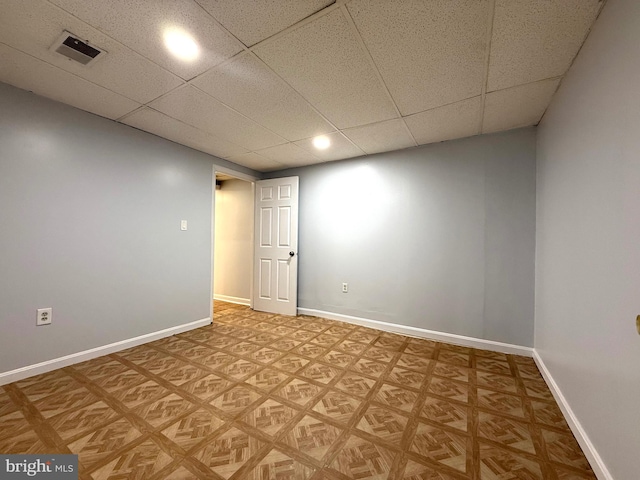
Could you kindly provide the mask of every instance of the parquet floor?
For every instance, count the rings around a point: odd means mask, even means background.
[[[78,453],[82,479],[246,479],[250,480],[391,479],[576,480],[596,479],[531,358],[494,353],[397,335],[314,317],[285,317],[256,312],[240,306],[216,302],[216,324],[0,387],[0,453]]]

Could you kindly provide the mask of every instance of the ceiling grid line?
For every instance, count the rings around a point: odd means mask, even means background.
[[[334,3],[303,19],[271,36],[256,43],[248,48],[253,53],[256,49],[273,42],[306,25],[312,23],[316,20],[332,12],[341,7],[336,3]]]
[[[592,30],[595,23],[600,16],[608,0],[599,0],[600,4],[599,10],[593,23],[589,27],[583,38],[578,50],[571,61],[569,66],[567,70],[571,69],[584,45],[588,37]],[[562,75],[555,91],[554,95],[561,87],[565,77],[565,75]],[[549,105],[547,105],[538,123],[539,124],[542,120],[546,114],[549,108]]]
[[[367,58],[379,82],[382,86],[384,91],[391,102],[396,112],[397,118],[402,119],[402,123],[414,144],[413,146],[417,146],[418,144],[409,128],[404,120],[403,116],[380,71],[377,65],[365,43],[351,15],[346,7],[346,2],[339,6],[344,16],[351,28],[359,44],[361,49]]]
[[[495,8],[496,0],[489,0],[489,9],[486,35],[485,39],[486,43],[485,66],[481,94],[479,114],[478,125],[478,134],[482,134],[483,129],[485,105],[486,103],[486,97],[489,75],[491,55],[491,48],[495,15]]]
[[[143,0],[29,0],[3,0],[0,5],[0,80],[138,129],[260,171],[332,161],[538,124],[606,4],[606,0],[444,0],[393,2],[385,0],[181,0],[154,3]],[[103,58],[86,69],[51,51],[51,42],[65,30],[107,51]],[[183,32],[196,48],[196,57],[188,61],[172,55],[166,46],[166,34],[173,29]],[[332,140],[328,150],[315,150],[311,140],[322,133]]]
[[[89,83],[103,89],[120,96],[137,104],[140,106],[144,106],[144,103],[143,103],[103,85],[94,82],[62,68],[45,60],[39,58],[31,54],[4,42],[0,42],[0,45],[3,45],[11,49],[19,52],[37,61],[42,62],[53,68],[77,78],[82,81]]]
[[[49,0],[45,0],[50,6],[75,18],[79,22],[92,29],[97,31],[124,49],[132,52],[148,61],[169,74],[179,79],[183,85],[188,81],[159,64],[152,59],[140,52],[126,45],[105,31],[88,23],[79,17],[60,6],[54,3]]]

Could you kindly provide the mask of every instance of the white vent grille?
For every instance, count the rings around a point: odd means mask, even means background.
[[[105,51],[94,46],[90,45],[88,41],[82,40],[77,36],[65,30],[51,47],[50,50],[62,55],[85,66],[91,65],[101,58],[106,55]]]

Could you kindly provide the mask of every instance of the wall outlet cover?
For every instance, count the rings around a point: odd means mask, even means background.
[[[48,325],[52,324],[52,308],[44,308],[40,309],[37,309],[37,315],[36,324],[37,326]]]

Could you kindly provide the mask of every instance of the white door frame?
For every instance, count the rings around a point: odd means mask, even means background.
[[[255,182],[260,178],[225,167],[220,166],[213,163],[212,182],[211,227],[211,262],[210,269],[211,273],[210,284],[210,315],[211,321],[213,324],[214,312],[213,306],[214,300],[214,267],[215,245],[215,211],[216,173],[226,174],[245,181],[250,182],[251,186],[253,200],[252,203],[255,204]],[[252,207],[251,235],[252,254],[250,272],[250,308],[253,308],[253,268],[254,270],[253,245],[255,240],[254,217],[253,219],[255,209]]]

